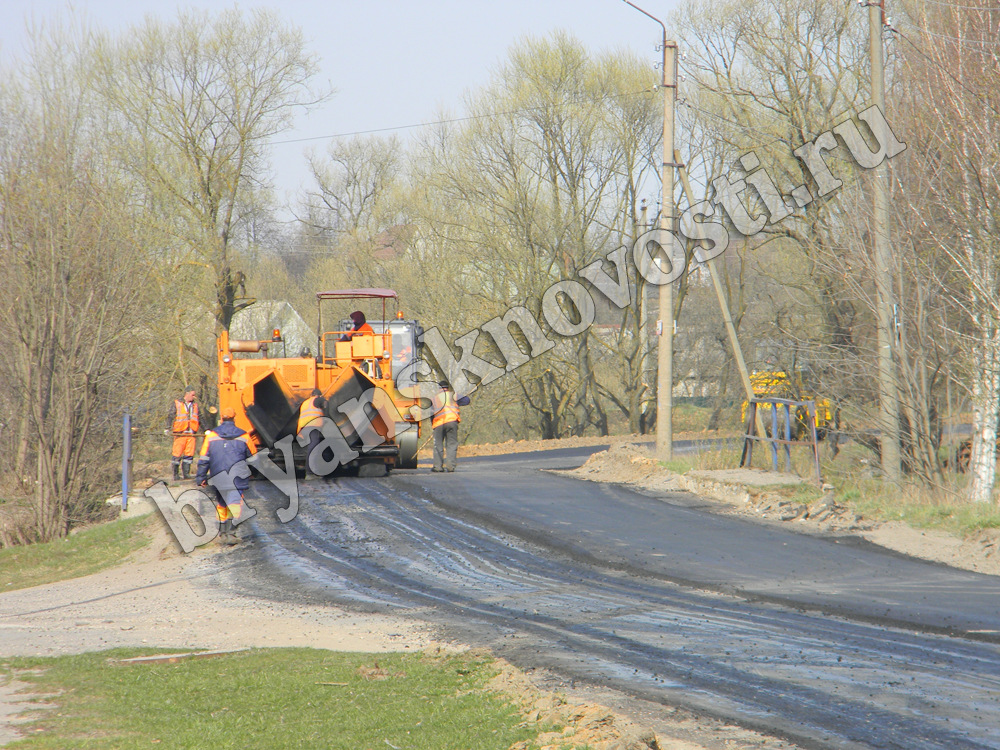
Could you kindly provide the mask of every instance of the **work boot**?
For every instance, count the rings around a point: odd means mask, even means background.
[[[185,480],[189,478],[191,466],[190,462],[182,462],[182,478]]]
[[[241,541],[235,530],[234,522],[231,519],[224,522],[226,529],[223,543],[228,546],[236,545]]]
[[[221,521],[217,541],[221,544],[228,544],[228,538],[231,532],[231,520]]]
[[[181,477],[181,469],[179,464],[173,464],[173,481],[180,481]]]

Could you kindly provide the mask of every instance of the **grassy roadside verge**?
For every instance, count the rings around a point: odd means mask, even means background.
[[[12,658],[0,661],[0,673],[14,673],[40,694],[55,694],[56,709],[44,711],[37,722],[21,727],[27,736],[9,747],[37,750],[70,750],[111,747],[125,749],[159,745],[174,748],[326,748],[330,750],[358,750],[390,747],[435,750],[505,750],[516,742],[532,741],[542,728],[527,726],[517,708],[483,687],[498,671],[492,658],[474,653],[453,655],[340,653],[310,649],[279,648],[246,651],[209,658],[183,660],[177,663],[125,664],[119,660],[156,651],[131,649],[53,658]]]
[[[894,486],[872,476],[873,455],[862,447],[848,444],[834,460],[825,454],[826,448],[821,443],[821,471],[824,481],[834,486],[832,500],[871,520],[882,522],[899,521],[917,529],[942,531],[965,538],[983,530],[1000,528],[1000,506],[989,504],[974,504],[964,500],[962,495],[967,476],[946,473],[940,486],[931,487],[913,480]],[[676,459],[663,465],[677,473],[684,473],[691,468],[704,469],[732,469],[738,467],[740,450],[706,450],[691,459]],[[826,494],[812,482],[804,485],[761,488],[797,503],[810,504]],[[792,453],[794,472],[803,477],[812,477],[811,455],[808,449],[797,448]],[[764,450],[754,461],[754,467],[770,466],[770,455]],[[779,458],[779,467],[784,468],[783,459]]]
[[[146,516],[92,526],[59,540],[46,543],[0,549],[0,593],[88,575],[121,562],[128,555],[150,543],[147,532],[150,517]]]
[[[954,490],[947,489],[934,491],[924,487],[916,486],[896,488],[886,486],[883,482],[867,479],[843,479],[838,487],[834,499],[864,516],[881,521],[899,521],[918,529],[944,531],[965,538],[983,530],[1000,528],[1000,507],[989,504],[974,504],[960,499]]]

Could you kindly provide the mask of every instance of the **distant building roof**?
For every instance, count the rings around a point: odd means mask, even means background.
[[[403,254],[412,241],[416,230],[415,224],[398,224],[384,230],[374,238],[375,248],[372,253],[373,257],[383,260],[390,259]]]
[[[280,329],[284,345],[279,344],[273,345],[269,352],[269,356],[300,356],[303,349],[309,348],[315,356],[316,340],[316,333],[286,300],[259,300],[249,307],[239,311],[234,315],[230,328],[230,338],[235,339],[264,340],[270,339],[275,328]]]

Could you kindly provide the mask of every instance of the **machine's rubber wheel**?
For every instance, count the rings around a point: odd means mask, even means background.
[[[399,446],[399,455],[397,461],[397,468],[406,469],[417,469],[418,431],[415,425],[411,425],[403,432],[399,432],[404,428],[405,423],[397,425],[396,440]]]

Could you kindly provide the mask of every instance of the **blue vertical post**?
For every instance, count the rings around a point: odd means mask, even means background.
[[[779,439],[778,422],[778,405],[776,401],[772,401],[770,405],[771,409],[772,425],[770,444],[772,455],[773,469],[775,472],[779,471],[778,466],[778,445],[776,441]]]
[[[786,442],[784,445],[784,452],[785,456],[784,463],[786,472],[791,472],[792,467],[790,455],[790,446],[788,441],[791,441],[791,431],[792,427],[791,410],[791,405],[787,403],[784,406],[785,417],[784,432],[784,438]]]
[[[123,419],[123,448],[122,471],[122,495],[121,508],[124,513],[128,510],[128,498],[130,490],[131,460],[132,462],[132,435],[130,414],[126,413]]]
[[[814,462],[814,466],[816,474],[817,483],[822,486],[822,479],[820,462],[818,450],[818,442],[816,426],[816,406],[814,401],[808,401],[807,404],[811,428],[811,445],[813,452]]]

